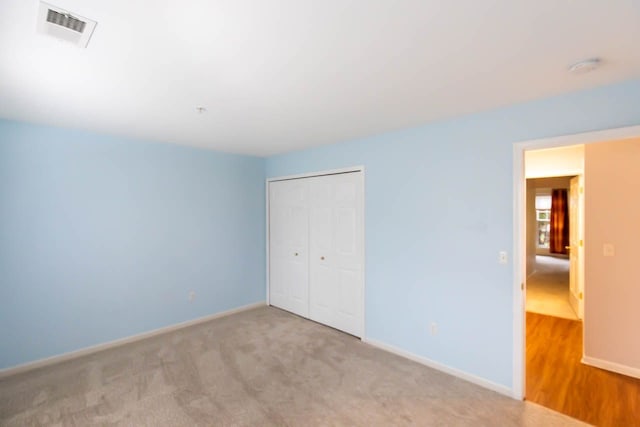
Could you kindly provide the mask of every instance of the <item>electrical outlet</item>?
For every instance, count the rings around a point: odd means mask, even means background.
[[[430,335],[433,336],[437,335],[438,333],[438,326],[436,322],[431,322],[430,327]]]
[[[192,302],[195,298],[195,291],[190,291],[188,295],[189,302]]]

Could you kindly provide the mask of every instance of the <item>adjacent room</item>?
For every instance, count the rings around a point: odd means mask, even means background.
[[[637,421],[637,402],[626,397],[637,395],[639,381],[633,371],[612,364],[612,349],[627,358],[632,352],[627,344],[606,344],[612,333],[630,337],[634,332],[610,311],[623,310],[630,295],[627,290],[620,292],[616,286],[627,287],[624,280],[611,279],[618,275],[634,274],[631,260],[611,262],[622,234],[635,228],[635,221],[627,215],[635,210],[628,196],[636,179],[632,164],[640,159],[640,139],[622,141],[606,141],[525,152],[527,248],[526,307],[526,361],[526,399],[596,425],[634,425]],[[610,404],[613,396],[617,404]],[[590,285],[585,292],[585,282]],[[594,357],[596,353],[607,356]]]
[[[370,1],[366,2],[171,0],[140,2],[81,0],[4,0],[0,5],[0,425],[316,426],[325,425],[640,426],[640,353],[637,273],[640,200],[636,195],[640,145],[640,7],[631,1]]]
[[[527,311],[575,320],[583,319],[584,257],[584,145],[573,146],[527,151],[525,155],[525,169],[527,200],[526,220],[527,224],[527,281],[526,304]]]

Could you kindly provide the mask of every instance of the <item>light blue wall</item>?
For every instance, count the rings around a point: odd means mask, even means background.
[[[261,159],[0,120],[0,369],[127,336],[247,304],[264,300],[264,193],[265,159]],[[512,267],[497,264],[498,250],[512,250],[512,142],[600,129],[640,124],[640,80],[638,80],[344,143],[267,158],[266,175],[270,177],[356,165],[366,166],[366,336],[510,387],[512,379]],[[427,333],[431,320],[439,323],[439,334],[433,338]],[[189,304],[187,296],[194,289],[196,300]]]
[[[534,102],[354,141],[267,158],[267,176],[272,177],[358,165],[365,165],[366,180],[366,333],[368,337],[467,372],[508,387],[512,386],[513,323],[512,266],[498,264],[498,251],[513,251],[513,143],[538,138],[640,124],[640,79],[620,84]],[[439,335],[429,336],[429,325],[433,320],[439,324]]]
[[[172,145],[129,140],[91,133],[0,121],[0,369],[86,347],[252,303],[265,300],[264,158],[233,155]],[[196,294],[194,302],[188,302],[188,294],[192,289]]]

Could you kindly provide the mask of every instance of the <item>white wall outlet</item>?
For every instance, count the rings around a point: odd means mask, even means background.
[[[190,291],[188,295],[188,299],[190,303],[191,302],[195,299],[195,291]]]
[[[500,250],[498,259],[500,264],[507,264],[508,260],[508,255],[506,251],[501,251]]]
[[[603,256],[608,257],[613,257],[615,254],[615,249],[613,244],[609,243],[605,243],[603,246]]]
[[[436,322],[431,322],[430,327],[430,335],[433,336],[437,335],[438,331],[438,326]]]

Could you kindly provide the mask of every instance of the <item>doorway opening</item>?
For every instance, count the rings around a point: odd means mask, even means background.
[[[576,194],[580,186],[582,176],[574,176],[527,178],[527,201],[534,201],[527,207],[527,268],[526,311],[575,320],[580,320],[582,296],[579,266],[581,233],[580,194]],[[568,158],[573,164],[567,164],[570,168],[576,170],[582,167],[581,147],[577,146],[568,149],[548,151],[544,153],[527,153],[525,160],[525,174],[539,173],[539,165],[535,162],[526,162],[534,154],[538,157],[544,154],[547,161],[555,159],[559,164],[563,159],[559,156],[564,156],[566,164]],[[578,181],[578,188],[571,189],[572,181]],[[575,262],[571,262],[572,243],[574,254]],[[571,278],[576,282],[571,287]]]
[[[557,148],[526,151],[524,169],[526,181],[526,256],[526,285],[525,289],[526,327],[526,399],[544,406],[563,412],[563,401],[568,398],[560,393],[548,391],[562,389],[571,366],[562,362],[567,359],[579,358],[583,355],[582,324],[583,302],[581,260],[582,256],[583,220],[584,144]]]
[[[633,193],[633,182],[637,182],[635,165],[640,157],[640,126],[630,127],[526,142],[514,145],[515,204],[514,209],[514,258],[519,261],[514,265],[515,290],[514,299],[514,396],[535,402],[595,425],[636,425],[640,406],[640,370],[632,363],[620,363],[621,359],[635,351],[627,345],[637,330],[620,319],[637,318],[637,311],[628,305],[630,288],[626,285],[635,280],[634,257],[624,263],[611,261],[623,254],[617,250],[620,245],[628,245],[627,253],[635,254],[635,241],[629,237],[629,230],[635,227],[639,208],[629,202],[628,194]],[[580,266],[576,271],[588,273],[588,289],[577,293],[577,299],[588,301],[586,310],[571,297],[574,284],[570,274],[570,304],[581,321],[527,310],[526,294],[539,261],[557,261],[535,251],[536,240],[526,239],[533,234],[542,242],[547,238],[538,234],[546,229],[536,219],[546,219],[544,208],[528,217],[527,210],[535,206],[535,192],[528,192],[534,184],[528,178],[546,178],[559,176],[574,177],[570,187],[576,186],[587,202],[579,211],[588,213],[587,223],[581,218],[588,239],[570,237],[569,252],[569,272],[573,271],[574,263]],[[569,148],[578,144],[585,144],[585,168],[582,172],[560,173],[525,177],[525,157],[552,148]],[[551,162],[546,166],[552,170],[558,164]],[[575,177],[587,177],[581,184]]]

